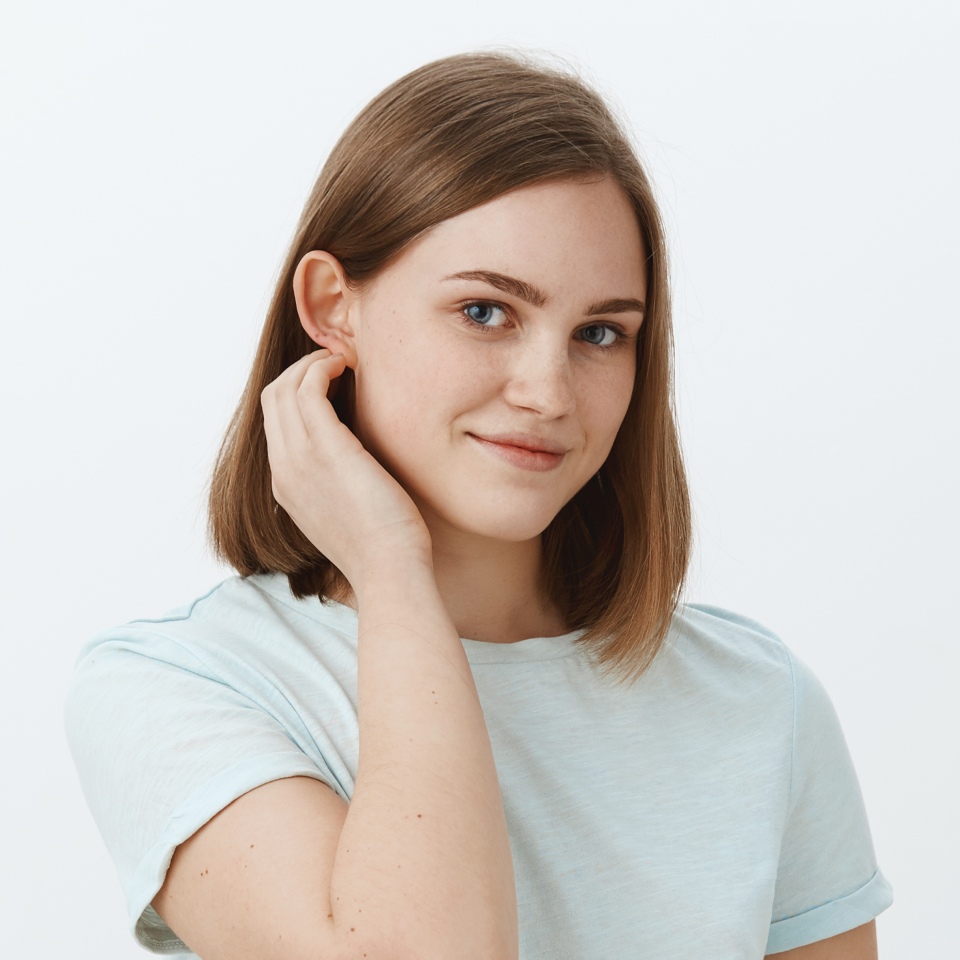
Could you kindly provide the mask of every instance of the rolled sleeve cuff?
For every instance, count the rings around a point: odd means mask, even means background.
[[[893,900],[892,887],[878,869],[868,882],[852,893],[842,898],[823,904],[799,914],[772,922],[765,953],[769,955],[789,950],[835,936],[869,922],[890,906]]]
[[[246,760],[223,772],[199,790],[178,810],[172,815],[162,838],[149,852],[140,865],[128,902],[134,936],[143,947],[151,952],[165,954],[180,954],[190,949],[169,929],[150,904],[162,885],[176,847],[190,837],[215,815],[240,796],[265,783],[296,776],[310,777],[332,785],[333,777],[323,773],[305,757],[299,758],[288,752]]]

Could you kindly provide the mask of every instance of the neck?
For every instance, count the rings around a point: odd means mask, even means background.
[[[569,631],[569,627],[543,587],[542,578],[542,556],[540,538],[518,543],[481,539],[454,531],[433,530],[434,573],[440,595],[460,637],[491,643],[510,643],[537,636],[559,636]],[[356,609],[356,597],[344,580],[342,587],[334,591],[331,598]]]
[[[434,570],[439,591],[461,637],[487,642],[508,643],[536,636],[553,636],[565,633],[568,629],[560,613],[547,595],[542,583],[542,557],[540,540],[514,543],[469,538],[469,545],[456,537],[446,537],[434,542]]]

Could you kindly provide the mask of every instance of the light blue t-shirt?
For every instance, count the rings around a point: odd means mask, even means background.
[[[817,678],[774,635],[750,621],[717,608],[689,605],[679,609],[667,640],[648,672],[627,691],[601,678],[576,640],[582,633],[502,644],[464,640],[490,736],[505,808],[517,885],[521,960],[608,960],[614,958],[752,960],[844,932],[869,921],[891,904],[891,889],[877,867],[858,782],[834,710]],[[345,605],[295,599],[280,574],[229,579],[193,604],[159,619],[136,621],[97,636],[81,653],[67,706],[68,736],[88,803],[119,871],[135,935],[147,949],[168,954],[187,950],[151,907],[175,848],[233,800],[265,782],[296,775],[319,778],[348,802],[352,797],[358,761],[357,614]]]

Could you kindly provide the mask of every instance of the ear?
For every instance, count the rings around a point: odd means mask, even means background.
[[[354,368],[357,361],[355,335],[350,320],[351,308],[356,298],[347,283],[343,269],[338,260],[329,253],[321,251],[309,251],[300,261],[293,277],[293,289],[301,325],[313,341],[335,353],[343,353],[348,367]]]

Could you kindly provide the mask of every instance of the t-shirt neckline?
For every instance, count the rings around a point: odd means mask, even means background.
[[[566,657],[579,652],[575,641],[586,633],[586,629],[578,629],[562,635],[549,637],[533,637],[509,643],[499,643],[460,638],[470,664],[482,664],[533,661]],[[358,613],[351,607],[338,601],[330,600],[323,602],[317,597],[313,596],[299,600],[290,593],[288,581],[284,574],[254,574],[248,579],[255,580],[260,587],[285,604],[298,609],[312,619],[323,622],[356,636]]]

